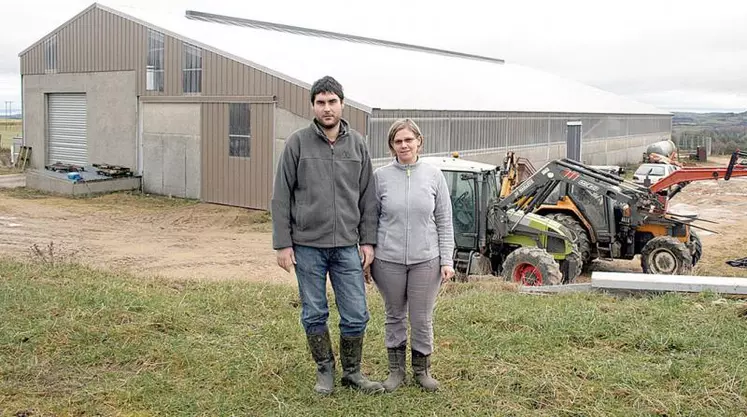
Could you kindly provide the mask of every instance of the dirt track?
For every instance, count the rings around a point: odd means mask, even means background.
[[[206,204],[176,204],[170,207],[145,207],[134,197],[107,196],[92,200],[74,200],[54,197],[34,198],[15,198],[4,194],[0,196],[0,230],[4,238],[0,242],[0,254],[29,257],[31,245],[37,244],[44,252],[50,242],[54,241],[56,256],[69,257],[97,267],[129,271],[137,274],[156,275],[184,279],[238,279],[261,280],[291,280],[291,276],[275,266],[268,224],[254,224],[256,214],[243,209]]]
[[[262,218],[258,213],[232,207],[121,195],[114,195],[88,199],[69,199],[3,191],[0,195],[0,254],[27,258],[34,243],[43,249],[54,241],[56,256],[68,257],[75,252],[75,259],[94,266],[146,275],[157,275],[180,279],[246,279],[256,281],[293,282],[293,276],[276,267],[269,224],[256,222]],[[747,179],[716,182],[710,181],[690,184],[673,202],[673,208],[697,212],[703,218],[720,222],[717,224],[701,224],[721,234],[700,233],[705,247],[700,274],[720,274],[747,277],[747,270],[724,266],[724,260],[747,256]],[[640,271],[639,261],[595,262],[595,270]]]

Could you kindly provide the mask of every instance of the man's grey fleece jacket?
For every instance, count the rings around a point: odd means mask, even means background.
[[[454,237],[453,233],[451,201],[446,181],[442,172],[437,167],[418,161],[410,165],[401,164],[395,160],[388,165],[377,169],[374,174],[379,211],[378,243],[375,252],[375,258],[385,261],[401,264],[410,265],[428,261],[440,256],[440,266],[453,266]]]
[[[330,143],[316,121],[306,128],[298,130],[288,137],[276,173],[271,208],[273,227],[273,249],[289,248],[294,244],[322,248],[340,247],[361,244],[376,244],[377,222],[377,204],[373,180],[373,170],[368,151],[362,136],[350,127],[346,120],[340,120],[340,133],[334,143]]]

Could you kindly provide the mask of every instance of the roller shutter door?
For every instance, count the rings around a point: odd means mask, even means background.
[[[47,163],[52,164],[56,162],[79,165],[88,165],[86,126],[87,115],[86,108],[86,94],[48,94],[48,142]]]

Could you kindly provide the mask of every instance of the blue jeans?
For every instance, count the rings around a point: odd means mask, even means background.
[[[302,305],[301,322],[307,334],[318,334],[326,331],[329,312],[326,293],[327,272],[329,274],[340,318],[340,333],[345,336],[360,336],[365,332],[369,317],[361,259],[357,246],[330,248],[317,248],[298,245],[293,245],[296,262],[295,268]]]

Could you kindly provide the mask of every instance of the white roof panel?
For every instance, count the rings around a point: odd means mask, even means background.
[[[332,75],[343,85],[348,103],[364,108],[423,110],[510,111],[641,114],[671,114],[653,106],[527,67],[508,63],[503,64],[352,42],[187,19],[182,11],[167,13],[140,8],[120,7],[115,8],[101,7],[107,10],[134,19],[184,40],[255,66],[282,78],[307,86],[325,75]]]

